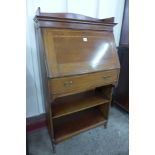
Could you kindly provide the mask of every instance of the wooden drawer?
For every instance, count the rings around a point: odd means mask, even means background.
[[[76,76],[67,77],[61,78],[57,78],[49,80],[50,94],[62,94],[78,92],[87,90],[104,85],[116,82],[118,77],[118,70],[110,70],[112,71],[107,71],[94,73],[82,75]]]

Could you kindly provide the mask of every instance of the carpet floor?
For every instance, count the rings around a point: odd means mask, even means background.
[[[80,134],[61,143],[57,145],[56,146],[56,151],[55,155],[128,155],[129,153],[129,120],[128,113],[127,113],[115,106],[114,105],[111,109],[110,113],[109,118],[107,129],[103,129],[105,128],[103,126],[95,128]],[[52,150],[51,142],[48,133],[47,128],[43,128],[28,133],[28,143],[29,155],[53,155]]]

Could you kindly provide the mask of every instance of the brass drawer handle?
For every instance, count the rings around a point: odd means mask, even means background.
[[[67,87],[71,86],[73,82],[71,81],[66,81],[68,82],[64,82],[64,86]]]
[[[103,76],[102,78],[106,80],[107,79],[111,78],[111,76]]]

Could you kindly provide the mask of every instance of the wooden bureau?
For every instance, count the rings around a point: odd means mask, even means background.
[[[113,28],[116,24],[114,22],[114,18],[102,19],[98,19],[76,14],[68,13],[41,13],[38,7],[37,13],[34,19],[35,23],[36,38],[37,44],[39,61],[40,63],[42,84],[43,88],[44,100],[46,108],[47,117],[49,133],[52,141],[53,149],[54,150],[56,144],[71,137],[89,129],[102,125],[107,126],[107,124],[112,94],[112,87],[116,85],[118,80],[120,68],[113,32]]]

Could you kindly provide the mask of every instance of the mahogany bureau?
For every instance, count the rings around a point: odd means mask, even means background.
[[[55,150],[55,144],[63,141],[71,137],[89,129],[102,125],[106,128],[107,124],[112,94],[112,87],[116,85],[118,80],[120,68],[113,32],[113,28],[116,24],[114,22],[114,18],[102,19],[98,19],[76,14],[66,13],[41,13],[38,7],[37,13],[34,19],[35,23],[35,28],[39,60],[40,63],[42,84],[48,124],[48,129],[52,142],[53,150]]]

